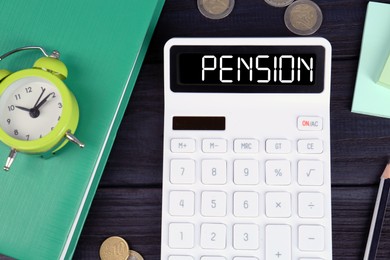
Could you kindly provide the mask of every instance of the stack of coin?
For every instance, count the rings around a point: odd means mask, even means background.
[[[122,238],[117,236],[114,236],[107,238],[101,245],[99,253],[101,260],[143,260],[143,257],[137,252],[133,250],[130,250],[128,245],[126,241]]]
[[[221,19],[229,15],[233,9],[235,2],[235,0],[197,0],[197,3],[199,11],[206,17],[212,19]]]

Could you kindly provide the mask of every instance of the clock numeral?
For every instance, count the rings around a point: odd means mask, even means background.
[[[58,104],[58,108],[62,108],[62,103],[60,101]]]
[[[8,118],[7,121],[8,125],[10,125],[11,121],[12,120]]]
[[[58,122],[61,118],[61,117],[60,115],[58,118]]]
[[[20,100],[21,98],[20,94],[18,94],[14,95],[14,96],[16,100]]]
[[[26,135],[26,140],[29,140],[30,139],[30,135]]]
[[[15,136],[19,134],[18,130],[16,129],[15,128],[14,133]]]
[[[15,106],[13,105],[9,105],[11,106],[8,106],[9,111],[14,111],[15,110]]]
[[[32,93],[32,87],[26,87],[25,89],[26,93]]]

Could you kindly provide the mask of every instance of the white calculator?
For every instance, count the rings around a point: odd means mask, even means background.
[[[161,259],[168,260],[332,260],[330,136],[330,107],[331,44],[323,38],[175,38],[168,41],[164,50],[164,72],[165,104]]]

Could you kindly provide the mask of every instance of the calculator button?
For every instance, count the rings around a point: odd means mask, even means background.
[[[234,152],[237,153],[257,153],[259,150],[258,141],[254,139],[235,139],[234,142]]]
[[[324,197],[322,193],[314,192],[302,192],[298,194],[298,213],[300,217],[305,218],[320,218],[324,216]]]
[[[288,225],[267,225],[265,232],[266,236],[265,237],[265,251],[266,255],[265,259],[270,260],[291,260],[291,227]]]
[[[286,154],[291,152],[291,143],[289,140],[283,139],[267,139],[266,142],[266,152],[272,154]]]
[[[190,184],[195,182],[195,161],[190,159],[172,159],[170,163],[170,182],[173,184]]]
[[[257,225],[253,224],[235,224],[233,228],[233,246],[235,249],[242,250],[254,250],[259,248],[259,228]]]
[[[238,185],[254,185],[259,183],[259,165],[257,160],[235,160],[234,163],[233,175],[234,183]]]
[[[258,194],[255,192],[235,192],[233,196],[233,207],[234,215],[237,217],[257,217],[259,214],[259,203]]]
[[[203,184],[225,184],[227,180],[226,164],[226,160],[216,159],[208,159],[202,161],[202,168],[201,179]]]
[[[227,141],[224,139],[203,139],[202,142],[202,151],[205,153],[225,153],[227,150]]]
[[[319,186],[323,184],[323,165],[322,161],[316,160],[300,160],[298,163],[298,182],[300,185],[315,186]]]
[[[170,248],[183,248],[187,249],[195,247],[194,246],[194,225],[190,223],[172,223],[170,224],[169,225],[169,231],[168,244]]]
[[[323,151],[323,144],[322,140],[314,139],[304,139],[302,140],[298,140],[298,153],[305,154],[321,154]]]
[[[299,249],[303,251],[323,251],[325,247],[325,238],[324,240],[325,234],[324,227],[319,225],[301,225],[298,229],[298,241]]]
[[[201,202],[201,212],[203,216],[213,216],[211,217],[220,216],[225,216],[226,214],[227,196],[225,192],[219,191],[204,191],[203,193],[202,191]]]
[[[202,224],[201,227],[201,237],[200,244],[202,248],[207,249],[224,249],[226,246],[226,231],[227,233],[226,226],[223,224]]]
[[[187,138],[185,139],[172,139],[171,142],[171,152],[176,153],[191,153],[195,152],[196,147],[195,146],[195,141],[196,140]]]
[[[191,256],[177,255],[175,256],[170,256],[169,255],[168,260],[193,260],[195,259]]]
[[[266,195],[266,215],[269,217],[276,217],[283,218],[290,217],[291,215],[291,194],[287,192],[267,192]]]
[[[321,117],[305,116],[300,116],[299,118],[298,116],[298,121],[297,126],[299,130],[306,131],[319,131],[323,129],[323,122]]]
[[[290,161],[286,160],[269,160],[265,162],[266,172],[266,183],[269,185],[289,185],[291,182],[291,170]]]
[[[256,257],[234,257],[233,260],[260,260]]]
[[[169,195],[169,211],[170,215],[175,216],[190,216],[194,215],[194,211],[195,197],[194,192],[190,191],[171,191]]]
[[[204,256],[199,259],[201,260],[226,260],[226,258],[221,256]]]

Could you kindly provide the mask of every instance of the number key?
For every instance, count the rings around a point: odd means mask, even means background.
[[[202,163],[202,183],[207,184],[225,184],[227,180],[226,165],[226,161],[224,160],[217,159],[215,160],[203,160]]]
[[[259,166],[257,161],[255,160],[235,160],[234,163],[234,182],[235,184],[244,185],[253,185],[258,184],[259,180]]]
[[[170,248],[193,248],[194,244],[194,237],[195,229],[193,224],[189,223],[171,223],[169,226],[169,233],[168,244]]]
[[[226,226],[223,224],[202,224],[201,229],[201,239],[200,243],[202,248],[209,249],[224,249],[226,246]]]
[[[170,215],[177,216],[192,216],[194,213],[194,205],[195,197],[194,192],[190,191],[171,191],[169,195],[169,211]]]
[[[170,182],[174,184],[190,184],[195,182],[195,161],[190,159],[173,159],[175,160],[171,160],[170,167]]]
[[[234,195],[234,215],[238,217],[255,217],[259,215],[258,196],[259,195],[255,192],[235,192]]]
[[[203,216],[224,216],[226,215],[226,211],[227,197],[225,192],[213,191],[204,191],[206,192],[202,192],[201,207],[201,212]]]
[[[235,224],[234,227],[233,234],[234,232],[234,238],[233,245],[235,249],[243,250],[254,250],[258,248],[259,246],[259,228],[257,225],[253,224]]]

